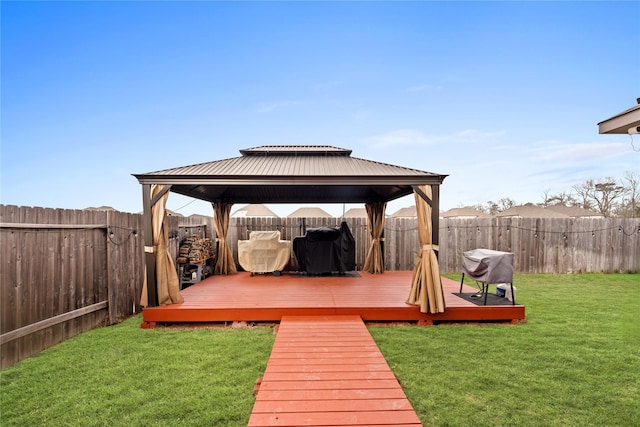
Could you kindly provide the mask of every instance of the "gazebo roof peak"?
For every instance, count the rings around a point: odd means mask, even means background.
[[[244,156],[264,156],[275,155],[279,156],[288,155],[299,155],[310,156],[315,155],[326,156],[330,155],[335,156],[343,156],[350,157],[352,150],[326,145],[266,145],[240,150],[240,153]]]

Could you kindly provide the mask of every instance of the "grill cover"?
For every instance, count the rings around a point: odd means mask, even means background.
[[[474,249],[463,253],[463,272],[469,277],[479,282],[488,284],[503,283],[513,283],[513,253],[503,252],[487,249]]]
[[[316,274],[351,271],[355,269],[355,241],[346,222],[342,222],[341,226],[336,228],[324,227],[307,229],[305,236],[293,238],[293,251],[299,266],[300,270],[312,274]]]
[[[240,264],[245,271],[260,273],[282,271],[290,260],[291,246],[290,241],[280,240],[280,231],[252,231],[248,240],[238,240],[238,259]]]

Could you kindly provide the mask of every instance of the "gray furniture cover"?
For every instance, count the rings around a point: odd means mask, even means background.
[[[504,252],[487,249],[474,249],[463,253],[463,273],[474,280],[487,284],[508,283],[513,283],[513,253]]]
[[[343,221],[340,227],[323,227],[307,229],[305,235],[293,239],[293,251],[301,271],[311,274],[321,274],[337,272],[342,273],[355,270],[355,241],[347,223]]]

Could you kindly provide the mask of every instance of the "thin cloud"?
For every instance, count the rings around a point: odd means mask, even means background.
[[[420,84],[420,85],[413,86],[408,88],[406,92],[413,92],[411,93],[420,92],[437,92],[443,89],[443,87],[439,85],[424,84]]]
[[[612,157],[627,153],[629,152],[629,145],[624,143],[589,143],[567,144],[562,144],[552,143],[538,147],[538,151],[542,151],[538,157],[540,160],[553,161],[582,161],[598,159],[605,157]]]
[[[353,119],[357,121],[363,121],[369,118],[371,116],[370,115],[369,111],[365,110],[359,110],[352,114]]]
[[[285,108],[293,106],[302,105],[303,103],[299,101],[286,100],[284,101],[280,101],[268,103],[261,103],[256,107],[256,112],[261,113],[269,113],[279,109]]]
[[[420,146],[451,142],[462,143],[475,143],[486,140],[499,138],[507,133],[504,131],[483,131],[472,129],[465,130],[451,134],[439,135],[425,135],[422,131],[414,129],[399,129],[381,135],[373,136],[367,139],[369,146],[376,149],[383,149],[397,147]]]

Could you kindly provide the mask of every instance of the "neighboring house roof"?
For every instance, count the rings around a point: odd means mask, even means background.
[[[250,204],[237,210],[231,214],[231,217],[268,217],[277,218],[278,216],[272,211],[268,208],[262,204]]]
[[[453,208],[440,214],[441,218],[458,218],[462,219],[483,218],[487,218],[491,216],[477,209],[469,207],[464,207],[462,208]]]
[[[329,146],[286,146],[264,146],[240,150],[241,156],[233,158],[134,175],[142,185],[155,184],[171,185],[171,192],[212,202],[249,203],[365,203],[394,200],[413,193],[413,185],[440,185],[446,176],[439,174],[353,157],[350,150]]]
[[[596,212],[590,210],[575,206],[555,205],[551,206],[547,206],[546,209],[565,214],[570,217],[579,218],[602,218],[605,216],[600,213]]]
[[[416,206],[414,205],[415,206],[405,207],[400,209],[394,213],[389,216],[392,218],[413,218],[417,217],[417,215]]]
[[[287,216],[287,218],[331,218],[332,216],[321,208],[313,207],[304,207],[296,210]]]
[[[93,211],[104,210],[114,211],[117,210],[112,207],[108,206],[101,206],[99,207],[88,207],[83,210]]]
[[[189,218],[200,219],[204,220],[208,220],[213,218],[213,211],[211,215],[196,214],[192,214],[187,217]]]
[[[343,218],[366,218],[367,216],[366,209],[364,208],[351,208],[345,212],[343,216],[345,217]]]
[[[568,215],[550,210],[545,209],[541,207],[532,205],[522,205],[520,206],[515,206],[506,210],[495,215],[497,217],[536,218],[565,218],[569,217]]]
[[[637,105],[634,106],[603,121],[598,123],[599,131],[600,134],[628,134],[630,129],[636,128],[635,133],[640,133],[637,128],[640,126],[640,97],[637,100]]]

